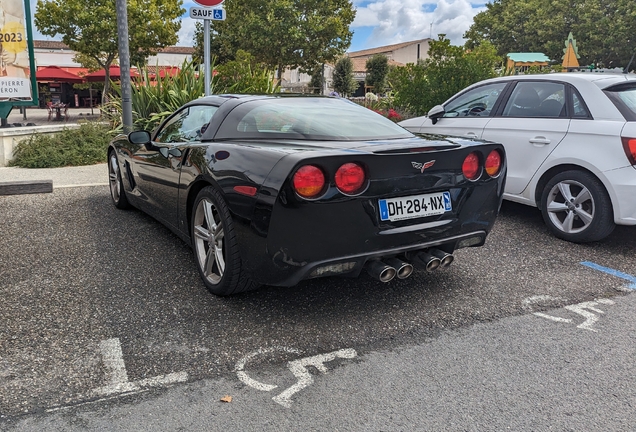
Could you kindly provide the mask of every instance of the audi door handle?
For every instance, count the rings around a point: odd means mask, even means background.
[[[539,145],[547,145],[551,143],[551,140],[544,137],[536,137],[531,139],[528,141],[534,145],[538,144]]]

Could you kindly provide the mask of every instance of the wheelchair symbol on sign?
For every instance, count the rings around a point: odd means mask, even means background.
[[[275,402],[289,409],[292,402],[291,397],[296,393],[312,384],[314,380],[307,367],[313,367],[325,375],[328,371],[324,363],[332,361],[337,358],[348,359],[356,358],[357,354],[354,349],[343,349],[326,354],[322,354],[291,361],[287,364],[288,368],[298,380],[295,384],[288,388],[278,395],[272,398]],[[299,350],[291,348],[279,347],[263,349],[247,355],[237,362],[235,369],[237,376],[244,384],[262,391],[271,391],[279,386],[270,384],[262,383],[249,377],[244,369],[247,362],[258,356],[276,352],[280,352],[294,354],[300,354]]]
[[[213,15],[213,19],[216,20],[223,20],[223,11],[219,9],[215,9]]]

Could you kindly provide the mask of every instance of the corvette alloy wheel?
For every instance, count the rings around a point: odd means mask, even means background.
[[[198,202],[194,217],[194,243],[196,255],[203,276],[206,281],[213,285],[218,285],[221,281],[225,272],[226,265],[225,260],[224,235],[225,236],[223,223],[218,209],[209,198],[205,197]]]
[[[109,155],[108,167],[109,173],[109,185],[112,201],[117,208],[124,209],[130,206],[123,187],[120,169],[115,152],[111,151]]]
[[[199,272],[206,288],[215,295],[225,296],[252,290],[258,288],[259,284],[250,279],[242,270],[242,264],[233,221],[228,207],[220,192],[211,186],[206,186],[199,192],[192,207],[191,226],[191,235],[193,247]]]

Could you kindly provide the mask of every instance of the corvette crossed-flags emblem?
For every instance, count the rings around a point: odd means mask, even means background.
[[[419,169],[422,174],[424,170],[433,166],[435,162],[435,160],[434,160],[423,163],[417,162],[411,162],[413,167],[416,169]]]

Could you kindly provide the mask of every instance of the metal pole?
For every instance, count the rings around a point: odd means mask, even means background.
[[[94,115],[93,108],[93,103],[92,90],[92,86],[90,86],[89,89],[89,102],[91,110],[91,116]]]
[[[127,134],[133,130],[131,89],[130,72],[129,39],[128,34],[127,9],[126,0],[116,0],[117,21],[118,33],[120,65],[120,79],[122,98],[122,115],[123,131]]]
[[[210,97],[211,91],[211,73],[210,44],[210,19],[204,19],[204,65],[205,95]]]

